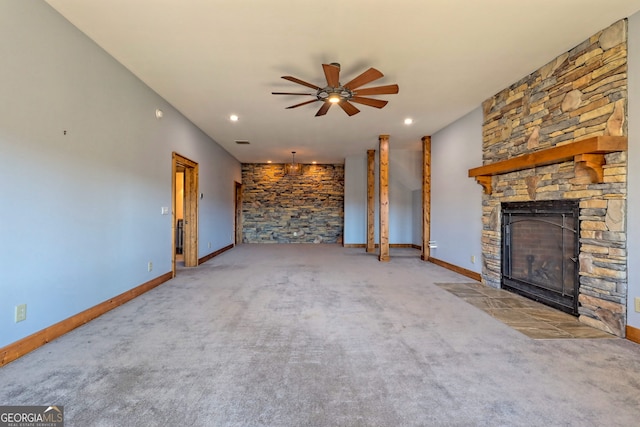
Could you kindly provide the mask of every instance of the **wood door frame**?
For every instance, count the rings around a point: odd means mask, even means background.
[[[185,183],[184,188],[184,231],[183,248],[184,259],[186,267],[194,267],[198,265],[198,163],[191,160],[173,151],[172,156],[172,186],[171,190],[172,206],[172,224],[171,228],[172,234],[171,243],[172,274],[174,278],[176,274],[176,258],[175,254],[176,236],[176,174],[179,168],[184,168]]]
[[[428,261],[430,257],[430,243],[431,235],[430,231],[431,219],[431,142],[431,136],[423,136],[422,139],[422,219],[422,243],[421,260]]]
[[[235,210],[234,233],[234,246],[242,242],[242,192],[243,188],[242,184],[236,181],[235,184]]]

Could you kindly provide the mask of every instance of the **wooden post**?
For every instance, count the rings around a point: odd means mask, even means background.
[[[380,244],[379,261],[385,262],[390,260],[389,249],[389,135],[379,135],[379,142],[379,210]]]
[[[192,167],[185,167],[185,183],[184,192],[185,196],[184,211],[184,259],[185,267],[198,267],[198,164]]]
[[[367,150],[367,229],[367,237],[366,252],[371,253],[375,252],[375,150]]]
[[[423,158],[422,191],[422,215],[423,219],[422,224],[422,248],[421,259],[427,261],[430,256],[430,249],[429,245],[430,237],[430,214],[431,202],[430,198],[431,194],[431,136],[425,136],[422,138],[423,146]]]

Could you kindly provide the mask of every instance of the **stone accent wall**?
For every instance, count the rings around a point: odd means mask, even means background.
[[[512,157],[594,136],[611,135],[626,136],[627,86],[627,24],[625,20],[615,23],[483,103],[483,161],[485,165]],[[607,154],[603,183],[593,184],[583,176],[576,175],[572,161],[510,173],[493,177],[493,193],[483,197],[483,283],[500,288],[501,266],[500,203],[516,201],[574,199],[580,202],[579,314],[581,321],[619,336],[625,336],[627,281],[627,260],[625,223],[627,185],[626,181],[627,163],[626,152]]]
[[[287,176],[284,172],[284,164],[242,164],[243,199],[242,203],[243,219],[243,242],[248,243],[342,243],[344,223],[344,165],[302,165],[302,174],[297,176]]]

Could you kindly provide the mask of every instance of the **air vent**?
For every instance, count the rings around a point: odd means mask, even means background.
[[[247,140],[236,140],[235,143],[241,145],[248,145],[251,143]]]

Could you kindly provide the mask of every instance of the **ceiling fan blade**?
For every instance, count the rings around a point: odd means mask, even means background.
[[[316,96],[316,94],[314,93],[298,93],[280,92],[272,92],[272,94],[277,95],[307,95]]]
[[[326,114],[330,107],[331,107],[332,103],[328,102],[325,101],[321,108],[318,111],[315,116],[322,116]]]
[[[391,94],[396,94],[399,92],[399,88],[397,84],[375,87],[366,88],[355,90],[354,93],[356,95],[368,95]]]
[[[339,86],[339,75],[340,69],[338,66],[330,64],[322,64],[323,69],[324,71],[328,86],[335,88]]]
[[[286,108],[286,109],[290,109],[295,108],[308,104],[319,101],[319,99],[316,99],[312,100],[304,102],[294,105],[287,107]]]
[[[378,108],[383,108],[388,102],[388,101],[369,98],[357,97],[351,97],[350,101]]]
[[[351,116],[360,112],[361,111],[352,104],[346,100],[343,100],[337,104],[344,110],[349,116]]]
[[[291,76],[282,76],[283,79],[309,87],[314,89],[317,90],[321,89],[320,87]]]
[[[374,68],[370,68],[349,82],[344,85],[344,87],[350,90],[354,90],[359,87],[378,79],[384,76],[381,72]]]

